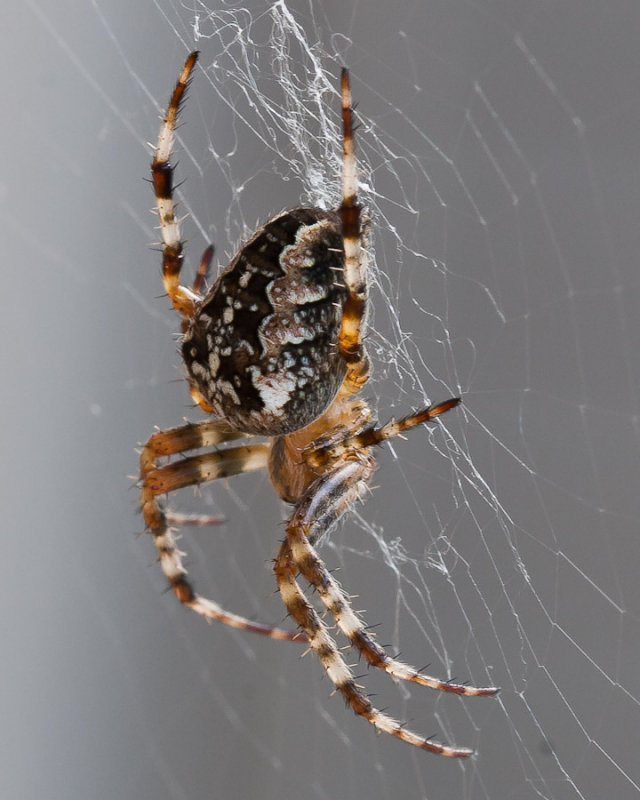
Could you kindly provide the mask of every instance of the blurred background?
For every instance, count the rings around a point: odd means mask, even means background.
[[[279,2],[44,2],[31,0],[2,9],[4,102],[0,188],[5,246],[3,310],[4,499],[2,609],[0,795],[4,798],[350,798],[633,798],[640,794],[636,739],[640,728],[639,455],[638,349],[640,173],[640,7],[632,0],[605,4],[420,0],[385,3]],[[503,687],[497,699],[449,697],[358,670],[377,704],[425,735],[475,748],[477,756],[464,763],[429,755],[376,733],[344,707],[312,654],[301,660],[301,648],[205,624],[169,595],[137,509],[137,448],[153,431],[203,417],[190,403],[176,352],[179,323],[162,291],[148,168],[162,113],[186,54],[197,46],[202,58],[183,114],[178,154],[190,277],[206,244],[215,241],[217,270],[254,227],[287,206],[339,203],[340,149],[337,79],[341,65],[349,65],[357,108],[361,192],[373,219],[371,352],[375,375],[366,390],[382,421],[458,393],[465,402],[437,425],[380,450],[372,496],[324,542],[321,553],[389,649],[436,675]],[[172,502],[182,510],[223,515],[225,525],[186,532],[182,542],[198,588],[230,609],[274,624],[287,624],[269,567],[281,536],[283,513],[264,475],[252,475],[181,494]]]

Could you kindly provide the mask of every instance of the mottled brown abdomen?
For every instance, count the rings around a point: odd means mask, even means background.
[[[182,346],[183,356],[191,380],[217,413],[233,426],[248,433],[278,436],[304,428],[328,407],[343,381],[346,370],[337,343],[346,291],[343,285],[344,255],[340,214],[311,208],[285,212],[259,229],[234,257],[202,302],[188,328]]]

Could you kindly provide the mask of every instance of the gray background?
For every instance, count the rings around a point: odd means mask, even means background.
[[[150,541],[137,536],[134,446],[153,431],[195,417],[176,369],[175,320],[161,294],[158,256],[145,246],[153,237],[147,147],[193,36],[194,14],[207,38],[198,41],[204,69],[220,63],[236,23],[255,43],[267,90],[270,86],[263,3],[212,22],[200,4],[188,9],[162,2],[30,2],[1,11],[3,96],[1,199],[3,223],[3,537],[0,795],[4,798],[449,798],[628,798],[639,794],[637,740],[640,718],[638,350],[640,174],[640,9],[634,0],[609,3],[475,2],[313,3],[287,6],[308,37],[342,56],[322,64],[334,75],[345,60],[363,119],[359,138],[380,227],[375,242],[385,291],[374,291],[376,379],[370,390],[382,417],[463,391],[465,410],[447,416],[446,426],[460,450],[448,453],[443,435],[420,432],[382,452],[373,497],[322,552],[379,632],[380,640],[436,674],[503,686],[499,700],[444,698],[416,690],[400,693],[370,674],[364,677],[377,699],[417,730],[476,748],[479,756],[465,765],[425,754],[378,735],[344,708],[311,656],[300,661],[296,648],[205,625],[166,594]],[[245,226],[297,201],[308,186],[296,144],[277,137],[279,156],[264,143],[239,86],[220,69],[198,74],[184,118],[188,151],[180,156],[186,196],[196,219],[185,228],[193,261],[212,238],[221,258],[234,247]],[[268,564],[281,533],[279,507],[260,475],[180,498],[181,507],[223,513],[229,524],[186,539],[198,585],[234,610],[281,622]],[[384,300],[387,291],[398,308],[414,370],[408,373]],[[307,62],[291,48],[293,70]],[[393,223],[404,245],[386,230]]]

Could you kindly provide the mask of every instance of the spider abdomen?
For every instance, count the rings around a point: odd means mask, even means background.
[[[338,213],[309,208],[300,208],[279,215],[260,228],[235,256],[202,301],[185,334],[182,347],[183,357],[191,380],[216,412],[233,426],[248,433],[273,436],[286,434],[308,425],[329,406],[344,379],[346,367],[337,345],[346,290],[343,285],[344,255],[341,220]]]

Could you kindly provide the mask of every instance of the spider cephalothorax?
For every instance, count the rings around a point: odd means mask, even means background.
[[[173,197],[173,170],[170,160],[178,111],[199,54],[190,54],[173,92],[154,154],[152,172],[163,241],[163,284],[174,307],[182,316],[182,350],[193,400],[213,417],[208,420],[155,433],[144,446],[140,457],[142,511],[169,583],[180,601],[205,617],[278,639],[306,640],[351,708],[379,729],[420,748],[447,756],[468,757],[471,749],[448,746],[416,734],[375,707],[360,688],[329,630],[300,588],[298,574],[310,583],[341,633],[370,664],[399,679],[458,694],[492,695],[496,687],[478,688],[431,677],[391,657],[378,645],[317,553],[314,544],[357,501],[363,499],[375,467],[373,447],[420,424],[430,422],[459,403],[456,397],[382,426],[372,424],[372,411],[359,394],[370,374],[362,336],[367,314],[367,233],[358,202],[350,90],[347,70],[341,72],[343,135],[343,198],[339,209],[296,208],[272,218],[243,245],[206,294],[201,294],[212,251],[206,250],[192,288],[179,284],[183,250]],[[292,508],[273,569],[283,602],[300,630],[295,633],[244,618],[197,594],[188,579],[171,525],[179,517],[162,508],[157,498],[180,488],[263,468],[267,469],[275,490]],[[176,455],[181,458],[159,466],[159,459]],[[245,441],[237,446],[216,447],[238,439]],[[205,449],[200,454],[184,456],[185,451]],[[268,441],[246,440],[256,434]]]

